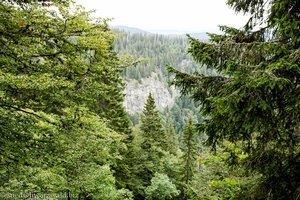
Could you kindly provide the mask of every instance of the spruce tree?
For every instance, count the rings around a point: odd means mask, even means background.
[[[167,126],[165,130],[166,144],[166,150],[175,155],[176,155],[179,148],[178,134],[176,132],[174,124],[172,120],[170,119],[168,119],[167,122],[166,126]]]
[[[257,189],[249,190],[249,196],[255,194],[255,199],[295,199],[299,198],[300,170],[300,164],[299,159],[300,155],[299,142],[300,112],[299,90],[300,78],[300,59],[299,55],[300,47],[300,0],[255,1],[233,0],[226,1],[235,11],[250,14],[250,18],[247,24],[240,29],[224,26],[219,26],[225,34],[210,34],[210,42],[200,41],[189,36],[190,44],[189,52],[196,61],[219,73],[215,75],[207,76],[197,73],[191,74],[183,73],[169,66],[169,71],[175,73],[174,84],[181,87],[183,93],[191,93],[195,101],[201,101],[201,112],[207,117],[199,128],[208,135],[208,143],[213,147],[225,140],[235,143],[242,142],[241,148],[248,157],[244,163],[245,167],[262,175],[261,180],[257,185]]]
[[[197,149],[197,134],[193,120],[192,116],[190,116],[187,123],[184,128],[183,132],[182,141],[182,150],[183,154],[181,158],[182,162],[182,168],[181,172],[182,178],[181,178],[183,185],[184,191],[183,195],[184,195],[183,199],[187,199],[189,184],[194,174],[194,170],[196,165]]]
[[[153,146],[158,146],[162,148],[165,148],[165,136],[160,116],[159,117],[159,112],[156,107],[154,98],[152,97],[151,93],[150,93],[147,99],[143,112],[141,119],[142,124],[141,125],[141,130],[144,137],[144,141],[142,145],[142,148],[146,150],[150,149]]]
[[[156,109],[155,102],[151,94],[149,94],[141,118],[140,133],[142,140],[138,148],[139,152],[136,152],[135,159],[134,158],[135,164],[133,173],[136,180],[140,180],[140,186],[134,186],[133,190],[144,200],[145,197],[144,189],[150,185],[152,178],[156,172],[160,173],[163,171],[163,167],[161,164],[161,160],[164,155],[165,141],[165,137],[163,128],[159,114],[158,110]]]

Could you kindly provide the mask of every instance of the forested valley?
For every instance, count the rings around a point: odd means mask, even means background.
[[[227,4],[236,12],[248,13],[251,19],[240,29],[220,25],[221,34],[208,33],[209,39],[197,38],[193,35],[182,36],[153,34],[141,31],[126,31],[108,26],[110,20],[103,18],[95,18],[92,12],[67,0],[38,1],[34,0],[2,0],[0,6],[0,199],[7,200],[35,199],[130,200],[188,200],[243,199],[296,200],[300,198],[300,1],[294,0],[253,1],[228,0]]]
[[[121,58],[131,59],[137,62],[132,66],[125,69],[121,75],[125,84],[125,107],[129,114],[132,123],[135,125],[139,122],[139,115],[142,111],[149,93],[151,92],[156,102],[157,109],[161,112],[161,116],[164,127],[171,120],[178,134],[182,132],[184,125],[187,121],[190,113],[194,116],[196,121],[202,120],[199,114],[199,105],[193,101],[186,95],[180,95],[179,90],[172,87],[168,83],[171,79],[171,74],[167,72],[166,65],[176,66],[177,69],[188,73],[197,72],[202,74],[213,75],[213,71],[204,66],[200,66],[193,61],[192,57],[187,54],[188,45],[188,41],[185,35],[165,35],[153,34],[140,30],[136,30],[129,27],[114,27],[113,30],[116,30],[119,36],[115,42],[115,48]]]

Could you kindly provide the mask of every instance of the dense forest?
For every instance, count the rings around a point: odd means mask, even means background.
[[[187,54],[188,44],[188,39],[184,36],[176,35],[163,35],[153,34],[140,30],[133,29],[129,27],[121,27],[119,28],[114,28],[118,37],[115,43],[115,47],[120,57],[131,58],[136,58],[136,63],[132,66],[125,69],[121,75],[127,85],[136,85],[138,81],[139,87],[143,90],[141,95],[135,87],[130,88],[136,97],[131,100],[141,108],[143,107],[143,95],[146,101],[146,97],[149,92],[153,92],[157,99],[163,101],[167,101],[165,95],[161,94],[156,90],[165,90],[174,103],[166,106],[160,106],[160,102],[156,101],[156,105],[160,108],[163,124],[166,126],[169,119],[173,121],[177,132],[180,133],[188,119],[189,114],[192,113],[196,118],[198,122],[202,119],[198,112],[198,105],[185,95],[180,95],[178,90],[173,90],[168,83],[171,79],[171,74],[167,72],[165,65],[176,66],[176,69],[189,73],[197,72],[203,74],[210,75],[214,74],[212,70],[207,68],[205,65],[201,66],[194,62],[191,56]],[[142,109],[134,108],[127,106],[127,111],[134,126],[139,122],[139,115]],[[154,75],[156,80],[152,80],[149,84],[157,84],[161,83],[162,88],[152,89],[154,88],[146,88],[146,82],[152,79]],[[139,104],[135,101],[141,101]],[[146,92],[147,94],[142,94]]]
[[[221,34],[209,34],[209,41],[202,41],[191,36],[167,38],[163,36],[144,33],[126,34],[111,30],[106,19],[92,17],[93,13],[67,0],[38,1],[34,0],[2,0],[0,6],[0,199],[27,199],[142,200],[154,200],[251,199],[296,200],[300,198],[300,35],[300,2],[295,0],[252,1],[228,0],[227,4],[235,11],[250,14],[250,20],[241,30],[220,25]],[[183,97],[179,97],[173,107],[159,112],[152,92],[148,94],[142,110],[136,119],[128,114],[123,104],[125,84],[133,79],[142,83],[154,71],[162,81],[169,80],[169,84],[178,88]],[[182,109],[187,109],[181,116]]]

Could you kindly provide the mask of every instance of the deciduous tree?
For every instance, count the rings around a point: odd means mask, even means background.
[[[0,2],[0,131],[0,192],[24,193],[73,192],[90,196],[97,195],[107,188],[117,194],[125,191],[119,191],[115,188],[113,172],[110,168],[121,170],[119,162],[123,156],[119,153],[126,149],[124,141],[130,132],[128,119],[122,105],[123,95],[123,85],[119,74],[123,68],[113,49],[114,36],[108,27],[105,19],[96,19],[81,7],[74,7],[70,10],[70,1],[53,0],[54,7],[41,6],[37,1],[17,1],[6,0]],[[108,175],[108,179],[101,183],[96,175],[102,172]],[[118,198],[105,196],[104,199],[116,199]],[[92,180],[89,176],[90,173],[96,176]]]

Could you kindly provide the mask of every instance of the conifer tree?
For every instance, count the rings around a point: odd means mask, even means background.
[[[176,155],[179,148],[178,134],[176,132],[174,124],[172,120],[170,119],[168,119],[167,122],[166,126],[167,126],[165,131],[166,143],[166,147],[167,151],[168,151],[173,154]]]
[[[139,152],[136,152],[135,159],[135,167],[133,172],[136,180],[140,180],[140,186],[134,186],[140,188],[132,188],[138,193],[137,196],[141,196],[142,200],[145,196],[144,189],[150,185],[153,175],[157,172],[159,173],[163,171],[163,167],[161,164],[161,160],[164,154],[165,142],[165,136],[161,120],[159,114],[158,110],[156,108],[154,99],[150,93],[147,99],[141,118],[140,132],[142,140],[139,147]]]
[[[197,133],[194,125],[192,116],[190,116],[187,123],[184,128],[183,132],[182,141],[182,148],[183,154],[181,158],[182,160],[182,168],[181,172],[182,178],[182,182],[184,185],[184,197],[182,198],[187,198],[188,189],[189,187],[189,183],[193,177],[195,165],[196,165],[197,147],[197,137],[196,133]]]
[[[154,98],[152,97],[151,93],[150,93],[147,99],[143,112],[141,119],[142,124],[141,125],[141,130],[144,137],[144,141],[142,145],[142,148],[146,150],[151,148],[151,146],[158,146],[162,148],[165,148],[164,143],[165,145],[165,136],[160,116],[159,117],[159,112],[156,107]]]
[[[262,175],[260,181],[257,185],[257,189],[249,190],[249,196],[255,195],[254,199],[298,199],[300,181],[299,174],[300,164],[299,160],[300,154],[299,144],[300,110],[299,92],[300,76],[300,59],[299,55],[300,47],[300,0],[280,0],[268,1],[228,0],[227,2],[235,11],[247,13],[251,15],[247,24],[241,29],[224,26],[219,26],[225,34],[210,34],[210,43],[202,42],[189,36],[190,44],[189,52],[196,61],[218,72],[215,76],[206,76],[198,73],[190,74],[184,73],[169,67],[169,71],[173,72],[176,76],[172,83],[182,88],[182,93],[191,93],[195,101],[201,101],[201,112],[207,117],[199,128],[208,135],[208,143],[213,147],[225,140],[235,143],[242,142],[240,146],[247,157],[244,166]]]

